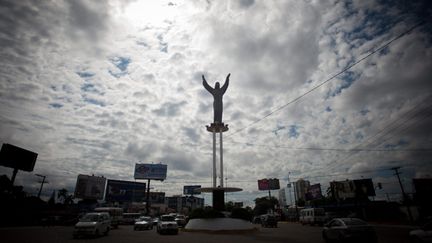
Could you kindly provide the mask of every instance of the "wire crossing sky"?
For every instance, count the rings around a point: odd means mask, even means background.
[[[261,118],[255,121],[244,127],[237,130],[230,134],[230,137],[237,133],[242,131],[247,128],[252,126],[257,123],[278,112],[282,110],[288,106],[296,102],[310,93],[314,91],[344,73],[371,56],[376,53],[381,51],[388,47],[392,42],[396,41],[412,31],[427,22],[423,21],[413,26],[404,32],[397,36],[378,48],[370,51],[370,53],[349,65],[339,72],[331,77],[315,86],[311,89],[297,97],[293,99],[287,103],[275,109]]]
[[[36,174],[45,175],[50,184],[45,185],[41,195],[47,199],[54,191],[63,188],[73,192],[78,174],[100,175],[117,180],[132,180],[135,163],[163,163],[168,165],[167,181],[151,183],[155,190],[171,195],[182,194],[184,183],[197,181],[208,187],[211,182],[211,135],[204,129],[212,120],[212,99],[202,85],[202,74],[212,87],[230,72],[230,87],[224,95],[224,122],[229,125],[224,153],[227,184],[245,189],[242,193],[230,195],[230,200],[243,202],[249,206],[260,193],[254,181],[264,178],[286,178],[289,172],[292,178],[310,178],[311,183],[322,183],[323,192],[329,181],[362,176],[364,171],[376,182],[384,183],[387,194],[399,191],[394,177],[384,169],[402,165],[402,180],[409,188],[411,179],[431,176],[431,117],[425,101],[432,93],[432,48],[431,7],[424,1],[275,1],[271,0],[183,1],[97,1],[77,0],[45,1],[22,1],[2,0],[0,4],[0,44],[0,141],[39,153],[33,173],[19,172],[15,180],[30,194],[37,194],[40,185]],[[0,173],[11,177],[11,169],[0,166]]]

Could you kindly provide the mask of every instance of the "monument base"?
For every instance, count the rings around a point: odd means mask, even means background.
[[[212,199],[213,203],[212,205],[215,210],[222,211],[225,209],[225,192],[238,192],[243,190],[241,188],[229,187],[206,187],[208,188],[203,188],[195,189],[195,191],[199,192],[208,193],[212,192]]]
[[[212,203],[213,209],[214,209],[218,211],[224,211],[225,209],[225,192],[222,190],[214,190],[212,193]]]
[[[183,231],[190,232],[202,233],[217,234],[251,234],[258,231],[258,228],[250,222],[245,220],[240,219],[228,218],[214,218],[212,219],[190,219]]]
[[[207,131],[210,132],[220,133],[225,132],[229,130],[228,125],[229,124],[224,124],[223,122],[221,123],[211,123],[210,126],[206,125]]]

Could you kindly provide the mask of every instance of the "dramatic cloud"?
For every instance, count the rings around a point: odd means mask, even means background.
[[[224,97],[224,120],[231,129],[224,134],[224,177],[229,186],[241,187],[245,191],[229,195],[230,199],[252,204],[253,199],[264,194],[257,190],[256,180],[267,177],[279,178],[283,186],[289,174],[291,180],[305,178],[326,188],[331,180],[366,177],[383,183],[386,192],[399,193],[391,167],[402,166],[404,183],[409,187],[413,177],[430,177],[432,173],[431,159],[432,137],[431,128],[432,61],[431,8],[421,1],[398,1],[390,3],[383,1],[266,1],[242,0],[220,1],[41,1],[7,1],[0,2],[0,57],[0,142],[13,144],[37,152],[39,156],[33,173],[19,172],[16,180],[30,193],[36,193],[38,186],[34,173],[47,175],[49,181],[44,192],[46,196],[63,187],[73,191],[78,174],[94,174],[113,179],[133,180],[134,163],[164,163],[168,165],[167,181],[154,183],[155,189],[171,195],[181,194],[183,185],[200,184],[207,187],[211,185],[212,136],[205,128],[212,120],[212,97],[202,86],[201,74],[212,86],[217,81],[223,83],[227,74],[231,73],[230,85]],[[10,176],[13,170],[1,166],[0,173]],[[386,47],[371,56],[366,55],[388,43]],[[339,72],[357,62],[355,66],[336,76]],[[385,197],[382,190],[377,197]]]

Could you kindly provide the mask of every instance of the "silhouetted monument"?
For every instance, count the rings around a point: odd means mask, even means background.
[[[205,75],[202,75],[203,85],[207,91],[211,93],[213,96],[214,100],[213,104],[214,114],[214,123],[222,123],[223,103],[223,96],[226,91],[229,84],[229,79],[230,75],[229,73],[224,84],[221,89],[219,82],[216,82],[215,87],[216,88],[212,88],[207,82],[204,76]]]
[[[216,82],[214,89],[208,84],[204,76],[202,75],[203,85],[208,92],[211,93],[214,99],[213,105],[214,115],[213,123],[207,126],[207,131],[212,133],[213,137],[213,183],[212,187],[199,189],[199,191],[204,192],[212,192],[213,204],[213,208],[220,211],[224,210],[224,198],[225,192],[231,192],[240,191],[243,189],[229,187],[231,188],[224,187],[223,179],[223,142],[222,133],[228,131],[228,125],[224,124],[222,119],[223,107],[223,96],[227,89],[229,84],[229,79],[230,75],[229,73],[223,86],[221,88],[219,82]],[[218,186],[217,183],[216,153],[216,133],[220,134],[220,177],[220,183]]]

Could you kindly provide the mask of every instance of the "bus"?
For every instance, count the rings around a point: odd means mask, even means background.
[[[118,226],[123,219],[123,210],[122,208],[114,207],[99,207],[94,209],[95,212],[108,212],[111,218],[111,227],[116,228],[118,228]]]
[[[300,223],[305,224],[309,224],[313,225],[316,224],[323,225],[325,221],[325,212],[323,208],[305,208],[300,211]]]

